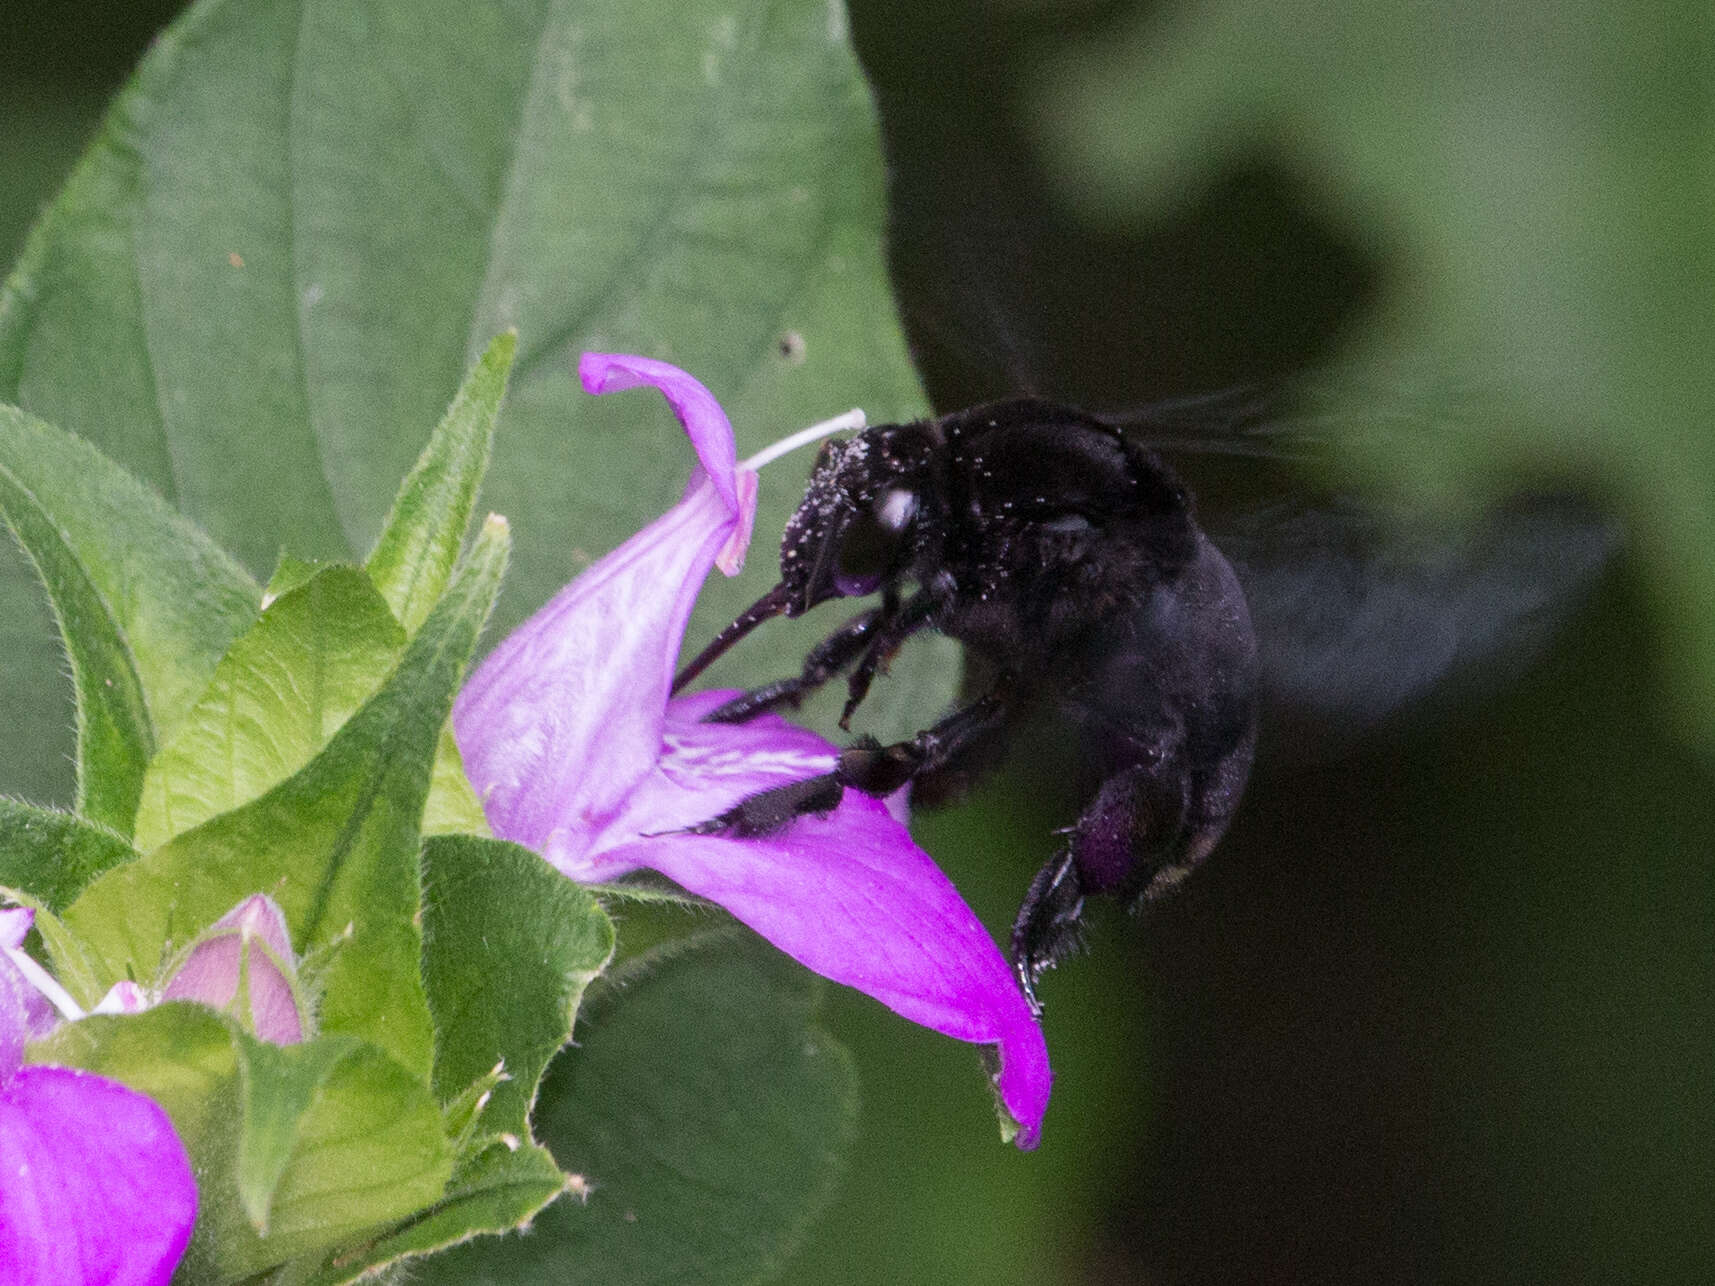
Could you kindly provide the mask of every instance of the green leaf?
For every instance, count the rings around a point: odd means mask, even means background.
[[[407,633],[415,631],[444,590],[458,556],[490,454],[496,420],[516,346],[516,334],[508,332],[495,337],[466,378],[414,468],[403,483],[365,568]]]
[[[134,859],[138,852],[119,835],[73,815],[0,797],[0,886],[25,893],[37,904],[55,912],[64,909],[91,881],[106,871]]]
[[[401,1229],[355,1252],[338,1255],[320,1272],[307,1279],[311,1286],[328,1286],[357,1279],[364,1271],[411,1256],[423,1255],[469,1239],[486,1230],[523,1229],[544,1206],[565,1191],[565,1180],[546,1148],[527,1145],[516,1149],[498,1141],[459,1168],[440,1203],[421,1217],[407,1222]],[[412,1265],[410,1280],[417,1280],[418,1265]]]
[[[74,690],[77,734],[77,810],[83,817],[127,834],[137,807],[144,769],[155,747],[142,693],[121,629],[50,515],[10,473],[0,471],[0,506],[11,530],[29,556],[47,592],[65,649]],[[23,419],[8,409],[0,411],[0,423]]]
[[[54,527],[126,640],[155,736],[168,737],[207,683],[217,661],[257,614],[261,595],[256,583],[198,528],[88,442],[8,407],[0,409],[0,468],[19,491],[27,493]]]
[[[592,896],[530,851],[506,842],[445,836],[429,842],[424,849],[424,979],[436,1023],[435,1092],[446,1103],[500,1064],[508,1077],[495,1087],[480,1117],[480,1132],[528,1138],[527,1114],[544,1068],[571,1034],[573,1017],[586,985],[604,968],[614,949],[613,923]]]
[[[372,1046],[345,1037],[326,1037],[304,1044],[281,1047],[238,1034],[245,1127],[237,1163],[237,1190],[250,1226],[249,1235],[224,1236],[218,1244],[223,1269],[233,1277],[247,1276],[292,1259],[320,1255],[356,1240],[363,1232],[399,1221],[439,1199],[453,1168],[439,1109],[418,1079]]]
[[[405,635],[362,570],[332,565],[270,603],[253,627],[236,641],[175,737],[148,766],[136,828],[136,844],[145,850],[260,795],[304,766],[381,684],[404,648]]]
[[[688,1],[650,16],[619,0],[470,7],[447,0],[364,0],[342,5],[203,0],[152,49],[0,295],[0,395],[73,427],[172,497],[255,569],[270,566],[282,546],[302,556],[351,556],[381,531],[389,500],[469,366],[498,331],[518,330],[505,429],[485,486],[487,504],[512,518],[520,548],[496,624],[509,629],[580,569],[677,499],[693,458],[658,398],[644,392],[589,399],[572,370],[584,348],[643,352],[685,365],[726,402],[745,454],[795,428],[859,404],[879,421],[924,411],[888,290],[882,252],[883,174],[871,104],[848,43],[841,7],[818,0]],[[691,634],[693,647],[774,579],[771,537],[801,494],[807,459],[767,469],[752,571],[709,594]],[[763,679],[795,670],[820,619],[762,632],[715,677]],[[916,644],[871,700],[903,717],[951,694],[949,677],[913,688]],[[25,753],[0,782],[34,766]]]
[[[654,952],[609,976],[587,1007],[577,1041],[551,1066],[535,1116],[536,1127],[582,1199],[558,1201],[536,1219],[528,1236],[474,1241],[420,1266],[417,1280],[448,1283],[600,1280],[613,1286],[661,1281],[752,1282],[777,1271],[802,1231],[827,1200],[854,1127],[856,1084],[843,1050],[812,1025],[814,984],[800,967],[750,936],[719,932]]]
[[[350,1037],[330,1036],[286,1048],[240,1034],[237,1038],[244,1124],[237,1164],[239,1201],[257,1234],[268,1236],[271,1208],[277,1187],[295,1149],[300,1119],[331,1072],[361,1044]]]
[[[300,953],[341,941],[324,977],[322,1030],[360,1035],[428,1081],[433,1033],[419,975],[419,828],[434,752],[460,679],[497,590],[508,547],[503,523],[486,525],[447,594],[415,637],[389,680],[308,765],[258,799],[179,836],[148,856],[96,881],[66,913],[68,926],[87,940],[113,977],[154,978],[173,941],[182,943],[249,894],[264,889],[282,906]]]
[[[48,592],[72,669],[78,728],[78,808],[87,817],[129,835],[145,765],[162,731],[170,730],[230,639],[253,615],[259,594],[253,583],[201,534],[88,444],[10,407],[0,407],[0,507]]]

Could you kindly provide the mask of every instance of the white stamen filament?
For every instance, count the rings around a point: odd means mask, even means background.
[[[854,408],[846,413],[818,423],[779,440],[739,463],[738,468],[754,471],[801,446],[842,431],[865,429],[867,422],[862,408]]]
[[[67,1020],[75,1021],[85,1017],[85,1013],[64,988],[21,948],[4,948],[6,955],[30,984],[53,1004]]]

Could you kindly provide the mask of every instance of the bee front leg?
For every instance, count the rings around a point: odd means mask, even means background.
[[[1006,679],[985,696],[951,714],[907,740],[883,746],[872,738],[861,738],[841,752],[835,774],[842,783],[875,797],[889,796],[921,774],[937,770],[978,741],[998,731],[1006,715]]]
[[[761,713],[784,706],[797,706],[805,696],[817,689],[854,662],[869,644],[878,627],[886,618],[887,604],[854,617],[819,643],[807,654],[800,675],[763,685],[725,703],[703,718],[705,722],[741,723]]]
[[[905,642],[914,634],[926,626],[933,610],[934,600],[926,593],[918,593],[895,611],[885,612],[857,666],[848,678],[848,697],[839,720],[840,728],[849,730],[850,719],[867,695],[875,675],[887,665]]]

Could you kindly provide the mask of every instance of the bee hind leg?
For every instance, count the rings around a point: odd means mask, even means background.
[[[1034,986],[1047,970],[1077,951],[1083,943],[1081,920],[1087,894],[1125,894],[1140,889],[1148,899],[1160,895],[1185,874],[1206,849],[1189,851],[1202,837],[1186,827],[1195,787],[1177,759],[1167,756],[1129,765],[1110,774],[1067,834],[1067,844],[1035,876],[1014,923],[1010,953],[1020,984],[1035,1013],[1042,1013]]]
[[[1081,918],[1084,907],[1084,890],[1070,846],[1057,854],[1035,876],[1015,920],[1010,941],[1010,957],[1021,988],[1033,1014],[1039,1017],[1043,1011],[1034,987],[1042,974],[1082,946]]]

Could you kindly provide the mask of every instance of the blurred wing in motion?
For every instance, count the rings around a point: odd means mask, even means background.
[[[1232,515],[1211,531],[1245,586],[1259,641],[1267,700],[1284,718],[1338,729],[1366,727],[1432,693],[1444,679],[1491,682],[1531,658],[1566,620],[1619,546],[1618,528],[1579,502],[1561,497],[1520,498],[1462,530],[1418,516],[1389,514],[1348,501],[1285,502]]]
[[[1253,387],[1166,402],[1106,419],[1164,453],[1194,488],[1204,528],[1233,564],[1246,591],[1261,651],[1269,724],[1309,726],[1323,733],[1366,728],[1434,693],[1445,680],[1490,685],[1532,658],[1576,608],[1621,546],[1619,525],[1585,502],[1568,495],[1520,495],[1467,523],[1331,490],[1314,479],[1358,439],[1480,432],[1477,412],[1439,414],[1368,389],[1362,397],[1312,398],[1313,403],[1366,409],[1282,413],[1294,400],[1284,388]]]

